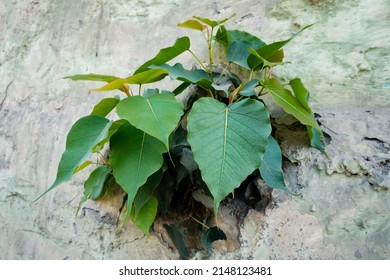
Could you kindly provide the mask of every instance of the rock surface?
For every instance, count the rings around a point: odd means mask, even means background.
[[[143,1],[71,1],[25,0],[27,1],[0,1],[0,237],[0,259],[176,259],[180,256],[155,231],[146,237],[131,224],[116,226],[117,212],[121,201],[89,203],[75,216],[82,190],[82,173],[36,202],[32,201],[54,181],[59,159],[63,151],[67,132],[75,120],[88,113],[102,95],[88,92],[92,83],[75,83],[61,78],[67,75],[90,72],[126,76],[162,47],[171,45],[177,37],[189,33],[174,26],[192,15],[221,18],[237,13],[229,25],[262,36],[266,42],[287,38],[307,24],[317,23],[285,47],[286,59],[295,62],[274,72],[285,79],[300,76],[311,92],[312,104],[324,130],[329,136],[328,157],[306,146],[306,136],[275,108],[279,123],[278,136],[285,154],[292,162],[284,166],[288,187],[301,194],[295,197],[274,190],[272,200],[264,213],[251,210],[242,223],[237,226],[237,238],[218,245],[211,256],[196,256],[200,258],[309,259],[390,259],[390,79],[390,3],[386,0],[317,1],[313,0],[281,1],[274,0],[214,1],[151,0]],[[193,49],[204,59],[205,49],[192,33]],[[184,56],[189,66],[193,63],[189,56]],[[227,216],[220,221],[229,221]]]

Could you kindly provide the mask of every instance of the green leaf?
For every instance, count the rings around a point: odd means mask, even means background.
[[[77,169],[81,165],[91,156],[93,147],[103,139],[106,138],[109,129],[112,123],[107,119],[97,116],[91,115],[82,118],[75,122],[68,134],[66,142],[66,148],[60,160],[58,168],[56,180],[43,194],[39,196],[36,200],[62,183],[69,180]]]
[[[91,115],[96,115],[102,117],[106,117],[116,106],[120,100],[117,98],[107,98],[103,99],[94,107],[92,113],[91,111]]]
[[[227,47],[226,55],[228,61],[233,62],[249,70],[251,69],[248,64],[247,61],[250,55],[249,48],[257,49],[261,47],[266,45],[264,42],[255,36],[249,33],[237,30],[227,30],[223,26],[217,31],[216,40]]]
[[[296,78],[290,81],[290,85],[293,90],[295,96],[297,100],[305,109],[311,113],[312,113],[312,111],[308,103],[309,101],[310,96],[308,91],[304,86],[302,82],[299,78]]]
[[[250,54],[249,49],[251,48],[251,44],[249,42],[243,41],[237,41],[230,44],[229,45],[227,49],[227,60],[236,64],[248,70],[252,69],[248,66],[247,60]]]
[[[127,123],[127,121],[125,120],[118,120],[113,122],[109,129],[107,136],[94,146],[92,150],[93,152],[94,153],[95,153],[102,150],[104,147],[106,143],[108,143],[111,137],[123,124]]]
[[[266,60],[273,61],[269,59],[277,54],[281,49],[282,48],[294,38],[303,31],[313,25],[313,24],[306,26],[292,36],[288,39],[287,40],[279,41],[266,45],[263,46],[257,49],[256,50],[257,54],[262,58]],[[253,69],[262,63],[261,62],[261,61],[252,54],[248,59],[248,64],[251,69]]]
[[[201,69],[188,70],[184,69],[183,65],[179,63],[177,63],[173,66],[172,66],[165,64],[157,66],[151,66],[151,68],[157,68],[162,69],[168,71],[168,74],[172,80],[179,80],[188,83],[192,84],[196,84],[204,87],[208,87],[210,86],[212,82],[208,73],[205,71]]]
[[[157,95],[153,95],[148,98],[141,96],[135,96],[122,100],[117,106],[117,113],[120,117],[129,121],[134,126],[139,129],[163,142],[168,151],[169,147],[169,137],[172,132],[178,125],[180,118],[183,114],[183,104],[176,100],[174,96],[163,94],[159,94]]]
[[[156,189],[162,179],[163,173],[161,169],[155,173],[150,176],[149,177],[146,182],[142,187],[140,187],[133,201],[135,214],[137,216],[142,207],[147,203],[152,196],[155,189]]]
[[[290,81],[290,85],[293,90],[295,96],[299,103],[308,110],[313,118],[314,118],[314,114],[311,109],[308,103],[310,98],[310,95],[308,91],[304,86],[302,82],[299,78],[296,78]],[[322,140],[322,136],[315,128],[311,126],[307,126],[307,129],[310,141],[311,146],[319,150],[324,153],[325,153],[325,149]]]
[[[222,24],[230,19],[236,15],[234,14],[229,17],[226,18],[219,21],[217,21],[209,19],[196,16],[194,16],[192,17],[208,25],[213,28],[217,26]]]
[[[230,44],[234,42],[245,42],[249,43],[252,48],[257,49],[266,45],[262,40],[255,36],[247,32],[242,31],[238,30],[227,30],[226,34],[227,36],[227,42]]]
[[[185,260],[189,259],[190,255],[185,243],[183,234],[175,224],[167,225],[169,224],[164,224],[164,228],[165,228],[169,236],[178,250],[181,258]]]
[[[262,65],[264,67],[272,67],[289,63],[290,62],[283,62],[281,61],[277,62],[273,62],[269,61],[262,57],[252,48],[251,49],[250,47],[249,52],[259,61],[255,62],[249,58],[248,58],[247,62],[249,67],[252,69],[256,68],[258,65]],[[279,55],[280,52],[279,52],[275,54],[276,55],[271,57],[276,60],[278,58],[275,56]]]
[[[149,230],[153,223],[155,219],[157,212],[158,207],[158,203],[157,199],[153,196],[151,196],[147,202],[141,208],[138,213],[135,212],[135,208],[133,207],[131,212],[130,214],[130,218],[137,227],[142,230],[142,231],[145,235],[149,235]]]
[[[180,37],[182,38],[178,38],[173,46],[161,49],[157,55],[153,58],[149,60],[139,67],[133,74],[137,74],[145,71],[148,70],[149,66],[154,65],[160,65],[165,63],[180,55],[181,54],[186,51],[189,50],[190,46],[190,39],[187,37]]]
[[[168,74],[166,70],[160,69],[150,69],[139,73],[135,74],[124,79],[123,78],[119,78],[115,80],[114,80],[106,85],[96,89],[91,89],[91,91],[102,92],[102,91],[121,90],[123,91],[123,87],[127,84],[139,84],[137,85],[153,83],[161,80],[165,78]]]
[[[113,169],[114,176],[118,184],[124,189],[128,196],[127,203],[127,215],[125,221],[129,217],[131,208],[135,197],[139,188],[147,182],[147,178],[161,168],[163,161],[162,154],[167,151],[162,142],[129,124],[128,122],[120,127],[116,133],[111,138],[110,144],[111,152],[110,163]]]
[[[90,160],[86,160],[85,162],[78,166],[76,170],[75,170],[73,174],[75,174],[81,171],[91,164],[92,164],[92,161]]]
[[[262,177],[269,187],[286,191],[289,191],[285,185],[283,173],[281,165],[282,165],[282,154],[279,145],[275,139],[271,136],[269,136],[268,143],[269,143],[266,152],[264,156],[259,170]]]
[[[218,28],[216,35],[215,36],[215,40],[219,43],[226,47],[227,47],[228,43],[229,43],[228,38],[226,26],[222,25]]]
[[[177,95],[184,91],[186,89],[192,84],[187,82],[186,82],[182,82],[184,83],[181,83],[178,87],[174,89],[172,93],[175,95]]]
[[[201,238],[201,242],[202,246],[206,251],[209,255],[212,251],[212,246],[211,246],[214,241],[221,240],[227,240],[227,238],[225,234],[220,228],[216,227],[212,227],[203,231]]]
[[[100,92],[104,91],[119,90],[123,90],[123,88],[126,82],[126,80],[121,78],[117,78],[119,79],[114,80],[103,86],[99,88],[89,90],[92,91]]]
[[[290,91],[284,88],[275,78],[271,78],[271,79],[264,82],[264,86],[273,97],[276,102],[288,113],[293,115],[296,118],[303,124],[308,125],[314,128],[321,134],[322,134],[321,130],[317,122],[314,118],[312,114],[292,95]]]
[[[142,95],[143,97],[148,98],[154,95],[160,94],[160,90],[157,88],[153,89],[145,89]]]
[[[93,199],[93,200],[97,199],[101,196],[106,179],[112,170],[109,166],[103,165],[98,167],[90,174],[90,175],[88,179],[84,182],[84,197],[88,199]]]
[[[202,98],[195,102],[188,118],[188,141],[191,146],[195,160],[198,164],[203,180],[207,185],[214,198],[214,210],[216,215],[219,203],[230,193],[244,181],[244,179],[256,169],[259,168],[268,143],[268,137],[271,131],[270,119],[268,113],[261,102],[251,99],[246,99],[230,105],[227,108],[225,104],[211,98]]]
[[[259,84],[259,80],[255,79],[253,79],[244,84],[244,86],[240,92],[238,93],[242,96],[246,96],[248,97],[257,95],[256,94],[255,89]]]
[[[199,21],[195,20],[188,20],[182,23],[177,24],[177,26],[185,28],[193,29],[195,30],[202,31],[206,29],[206,26],[200,23]]]
[[[89,81],[100,81],[109,83],[117,79],[119,79],[118,77],[106,75],[94,74],[90,73],[92,74],[78,74],[71,76],[67,76],[63,78],[66,79],[70,79],[74,81],[84,80]]]

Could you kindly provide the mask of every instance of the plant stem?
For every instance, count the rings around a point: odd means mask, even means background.
[[[129,86],[127,86],[124,84],[123,83],[122,88],[124,92],[128,97],[132,96],[132,94]]]
[[[249,77],[249,81],[252,80],[253,75],[254,71],[254,69],[251,69],[251,71]]]
[[[196,56],[194,52],[189,49],[188,50],[191,54],[196,60],[205,71],[208,72],[208,71],[207,69],[197,56]]]
[[[197,219],[192,216],[191,215],[191,219],[192,219],[207,229],[211,229],[209,227]]]
[[[212,46],[212,42],[213,28],[211,28],[211,32],[209,33],[208,34],[208,47],[209,63],[209,71],[211,79],[211,80],[213,79],[212,76],[213,59]]]
[[[110,165],[105,158],[100,152],[97,152],[97,154],[103,163],[104,165],[109,166],[110,166]]]

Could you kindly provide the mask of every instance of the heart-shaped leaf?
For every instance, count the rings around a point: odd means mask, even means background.
[[[226,56],[228,61],[236,64],[248,70],[252,69],[248,66],[247,60],[250,54],[249,49],[252,47],[250,43],[245,41],[235,41],[228,45],[227,52]]]
[[[129,217],[131,208],[135,197],[139,188],[146,183],[148,177],[160,169],[163,163],[163,159],[162,154],[167,151],[162,142],[138,129],[128,123],[126,123],[120,127],[116,133],[111,138],[110,144],[111,152],[110,162],[112,167],[115,178],[118,184],[124,189],[128,196],[127,201],[127,215],[125,221]]]
[[[161,141],[165,145],[167,150],[169,149],[169,137],[172,132],[177,126],[180,119],[184,112],[182,103],[176,100],[174,96],[163,94],[157,94],[146,98],[142,96],[135,96],[124,99],[117,106],[117,113],[120,117],[129,121],[134,126]]]
[[[228,106],[212,98],[202,98],[195,102],[188,118],[188,141],[191,146],[195,160],[198,164],[203,179],[207,185],[214,198],[214,210],[216,215],[217,213],[219,204],[225,197],[241,184],[244,179],[256,169],[260,167],[261,161],[268,145],[268,137],[271,131],[270,119],[268,113],[261,102],[251,99],[246,99],[232,104]]]
[[[262,40],[255,36],[247,32],[242,31],[238,30],[227,30],[226,32],[227,36],[227,40],[229,44],[233,43],[234,42],[245,42],[249,43],[252,48],[257,49],[261,47],[267,45]]]
[[[66,148],[60,160],[58,168],[56,180],[43,194],[39,196],[36,200],[62,183],[69,180],[78,168],[81,165],[91,156],[94,146],[107,137],[109,128],[110,128],[112,123],[108,119],[97,116],[91,115],[82,118],[75,122],[68,134],[66,142]]]

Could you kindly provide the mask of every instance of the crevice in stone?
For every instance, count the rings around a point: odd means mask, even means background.
[[[3,106],[3,105],[5,101],[8,96],[8,92],[9,88],[13,82],[15,80],[11,80],[6,87],[5,92],[5,93],[4,97],[0,103],[0,111],[2,110]]]

